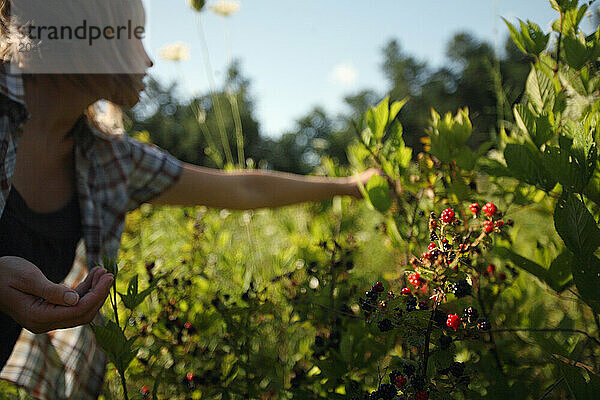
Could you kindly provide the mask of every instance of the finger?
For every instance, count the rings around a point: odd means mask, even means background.
[[[91,289],[89,293],[80,301],[81,307],[78,314],[73,318],[66,318],[61,321],[61,327],[69,327],[81,325],[88,323],[91,321],[103,306],[109,294],[110,288],[114,279],[113,275],[106,272],[98,281],[97,285]]]
[[[48,326],[52,326],[52,329],[62,329],[82,325],[90,321],[85,318],[93,318],[100,309],[108,296],[113,279],[112,274],[105,274],[98,280],[98,284],[89,291],[79,302],[75,307],[66,307],[38,301],[40,299],[30,299],[31,303],[32,314],[39,316],[39,322]]]
[[[96,275],[100,273],[101,273],[102,268],[98,266],[92,269],[88,274],[84,281],[79,284],[75,290],[79,293],[80,298],[84,296],[93,286],[93,281],[96,280]]]
[[[102,275],[106,274],[107,272],[107,270],[102,267],[98,266],[99,270],[96,274],[93,279],[92,286],[92,288],[96,286],[98,281]]]
[[[57,284],[47,279],[46,276],[36,267],[34,266],[26,271],[23,271],[23,274],[15,285],[14,288],[28,294],[40,297],[49,302],[49,303],[66,306],[72,306],[78,303],[79,299],[79,294],[75,291],[61,284]]]

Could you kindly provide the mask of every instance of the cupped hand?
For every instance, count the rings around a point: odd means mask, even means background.
[[[91,270],[85,280],[74,290],[63,285],[50,282],[36,265],[20,257],[12,256],[0,257],[0,310],[11,317],[24,328],[36,334],[47,332],[53,330],[73,327],[86,324],[92,321],[104,303],[109,293],[110,287],[114,279],[113,275],[106,272],[104,268],[96,267]]]

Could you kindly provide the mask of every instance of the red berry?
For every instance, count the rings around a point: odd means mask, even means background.
[[[494,264],[489,264],[486,270],[488,275],[492,275],[496,272],[495,271],[496,268]]]
[[[150,389],[148,385],[143,385],[140,390],[140,393],[145,396],[149,393]]]
[[[424,390],[420,390],[415,393],[415,400],[428,400],[429,397],[427,392],[423,391]]]
[[[486,233],[491,233],[494,229],[494,223],[491,221],[485,221],[483,225],[484,225],[484,229]]]
[[[188,381],[192,381],[194,377],[194,374],[192,372],[188,372],[186,375],[186,378]]]
[[[452,314],[448,314],[447,320],[446,323],[447,326],[452,328],[456,331],[460,323],[460,319],[458,315]]]
[[[188,331],[191,327],[192,326],[190,322],[188,320],[184,325],[185,329],[188,329]]]
[[[378,281],[378,282],[374,284],[372,288],[373,290],[374,291],[380,293],[384,291],[384,287],[382,282]]]
[[[400,375],[396,377],[394,381],[395,385],[399,388],[403,387],[407,382],[407,380],[404,376]]]
[[[420,285],[421,281],[420,275],[417,273],[413,273],[408,276],[408,280],[413,286],[417,287]]]
[[[495,227],[499,229],[501,229],[503,227],[504,223],[502,220],[499,220],[495,222]]]
[[[401,289],[401,294],[404,295],[410,295],[411,293],[411,289],[407,287],[405,287]]]
[[[437,246],[437,244],[433,242],[428,245],[428,250],[432,250],[436,248]]]
[[[469,210],[475,215],[476,215],[480,212],[481,208],[479,204],[477,203],[473,203],[469,206]]]
[[[432,256],[431,252],[427,251],[429,252],[425,252],[422,254],[422,258],[426,260],[431,260],[431,256]]]
[[[489,217],[491,217],[496,213],[497,209],[496,205],[490,202],[488,202],[483,206],[482,211]]]
[[[442,222],[446,223],[450,223],[453,222],[455,217],[455,213],[452,209],[448,208],[449,209],[445,209],[441,214],[441,218]]]
[[[506,274],[502,272],[502,273],[499,274],[499,278],[502,282],[503,281],[506,279]]]

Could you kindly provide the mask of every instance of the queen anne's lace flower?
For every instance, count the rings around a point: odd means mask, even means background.
[[[189,59],[189,47],[187,44],[180,42],[176,42],[171,44],[168,44],[159,49],[158,53],[161,58],[165,60],[172,61],[184,61]]]
[[[226,0],[220,0],[207,6],[215,13],[226,17],[235,13],[239,10],[241,6],[238,1]]]

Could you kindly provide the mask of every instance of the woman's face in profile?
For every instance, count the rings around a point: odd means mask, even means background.
[[[101,88],[101,93],[99,93],[99,97],[110,101],[125,108],[130,108],[139,102],[140,94],[145,88],[144,79],[146,74],[137,73],[133,74],[111,74],[91,75],[90,78],[95,80],[94,86]],[[141,40],[136,40],[134,46],[133,50],[129,53],[131,57],[137,57],[137,60],[145,65],[147,69],[153,66],[153,62],[148,55]]]

